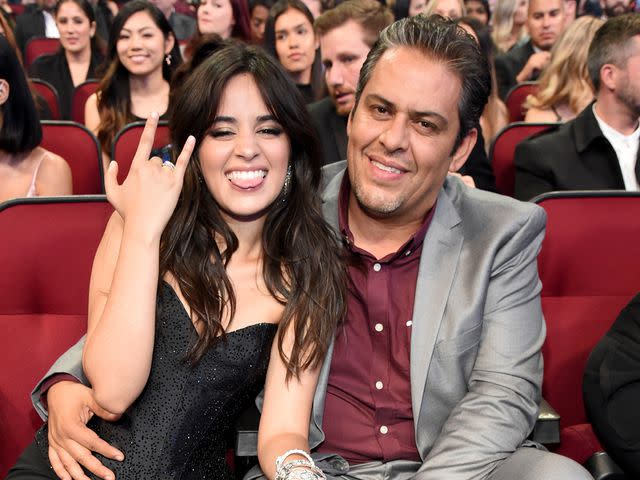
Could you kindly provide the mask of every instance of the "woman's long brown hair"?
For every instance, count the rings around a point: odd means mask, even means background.
[[[196,136],[196,153],[201,141],[213,123],[223,91],[229,80],[239,74],[247,73],[253,77],[270,112],[282,126],[291,143],[290,161],[293,173],[290,191],[281,193],[267,211],[262,237],[263,257],[263,277],[270,294],[285,306],[278,333],[278,346],[280,355],[287,367],[287,379],[298,375],[304,369],[317,367],[321,364],[338,322],[343,319],[346,311],[346,276],[336,235],[323,219],[319,194],[321,163],[317,138],[302,98],[287,74],[263,50],[243,45],[231,45],[217,51],[206,60],[172,93],[170,126],[174,157],[190,135]],[[202,180],[198,154],[194,153],[187,169],[182,192],[175,210],[162,236],[160,251],[160,279],[167,271],[172,273],[193,313],[203,328],[188,358],[196,363],[211,345],[226,335],[222,319],[234,317],[236,303],[234,291],[225,269],[238,246],[238,240],[222,217],[218,206]],[[293,348],[288,356],[283,349],[284,334],[292,325],[295,336]]]

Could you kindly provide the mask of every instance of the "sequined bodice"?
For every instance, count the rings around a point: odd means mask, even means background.
[[[204,479],[219,480],[231,478],[225,459],[226,452],[236,419],[253,401],[263,386],[276,324],[260,323],[228,333],[225,341],[220,341],[211,348],[194,368],[185,359],[185,354],[193,343],[195,330],[179,299],[168,284],[163,283],[159,292],[154,351],[150,375],[144,390],[118,422],[112,423],[94,417],[88,424],[99,436],[123,451],[126,457],[122,463],[99,457],[108,468],[112,469],[118,479]]]

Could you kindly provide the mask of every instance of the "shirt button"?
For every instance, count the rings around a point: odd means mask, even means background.
[[[382,324],[381,323],[377,323],[374,328],[375,328],[376,331],[379,332],[383,331],[384,328]]]
[[[407,252],[406,250],[405,256],[409,256],[411,253],[411,252],[409,249]]]
[[[387,434],[388,432],[388,427],[384,425],[380,427],[379,431],[383,434]]]
[[[375,263],[373,266],[374,271],[379,272],[381,269],[382,268],[380,264],[379,263]]]
[[[381,390],[383,387],[383,382],[381,381],[377,381],[375,384],[376,389]]]
[[[412,320],[410,320],[406,322],[406,326],[408,327],[412,326],[412,322],[413,324]]]

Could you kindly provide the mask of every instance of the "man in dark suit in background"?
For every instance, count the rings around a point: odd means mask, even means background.
[[[177,40],[188,40],[196,32],[196,23],[195,19],[186,15],[176,12],[175,7],[176,0],[150,0],[165,16],[169,22],[173,30]]]
[[[638,158],[640,103],[640,16],[633,13],[608,20],[596,33],[589,50],[588,61],[590,76],[597,93],[597,100],[580,113],[578,117],[555,130],[525,141],[516,148],[515,157],[516,176],[515,183],[515,196],[520,199],[528,200],[537,195],[548,191],[561,190],[623,189],[637,192],[640,173]]]
[[[320,140],[325,164],[334,163],[346,159],[347,137],[347,120],[354,103],[355,91],[361,67],[369,51],[373,46],[380,32],[393,22],[393,15],[389,9],[375,0],[349,0],[326,12],[316,19],[314,26],[319,39],[322,59],[329,96],[308,106]],[[495,178],[485,152],[484,143],[481,133],[468,161],[459,172],[465,182],[485,190],[496,191]]]
[[[24,13],[18,16],[16,20],[15,35],[17,43],[24,57],[27,43],[30,39],[40,37],[59,38],[59,33],[53,15],[53,11],[57,0],[38,0],[34,5],[27,8]]]
[[[530,0],[526,24],[531,38],[527,43],[514,47],[507,52],[497,56],[495,60],[496,73],[500,98],[505,99],[510,89],[519,83],[537,80],[540,73],[549,62],[551,49],[563,32],[565,19],[564,8],[564,0]]]

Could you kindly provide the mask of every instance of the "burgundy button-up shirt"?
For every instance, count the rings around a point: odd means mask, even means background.
[[[326,438],[319,451],[339,454],[352,464],[374,461],[388,462],[395,459],[420,460],[416,445],[411,399],[410,370],[410,343],[416,282],[423,242],[435,208],[427,214],[420,229],[396,252],[379,259],[353,245],[353,237],[348,225],[349,180],[345,173],[339,196],[339,225],[354,261],[349,268],[350,285],[347,320],[337,332],[328,382],[323,421],[323,428]]]

